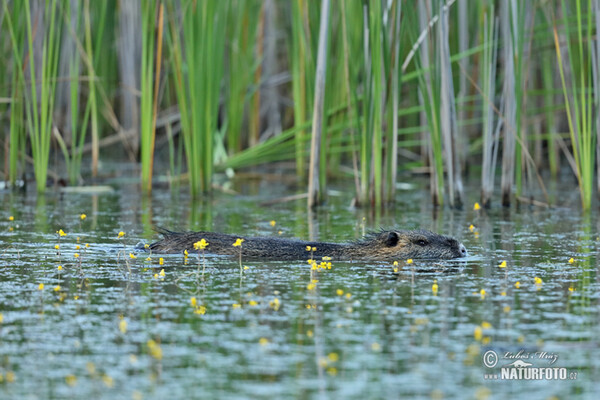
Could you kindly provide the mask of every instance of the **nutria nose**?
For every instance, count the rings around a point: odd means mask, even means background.
[[[459,251],[461,255],[461,257],[465,257],[468,256],[468,253],[465,246],[461,243],[459,245]]]

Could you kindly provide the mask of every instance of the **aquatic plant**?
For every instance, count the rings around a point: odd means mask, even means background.
[[[211,189],[213,170],[215,138],[217,134],[217,123],[225,44],[225,34],[229,1],[188,2],[183,3],[180,15],[182,20],[178,21],[178,13],[171,3],[170,10],[168,43],[171,54],[171,65],[174,72],[174,86],[180,113],[181,131],[183,136],[191,194],[196,197]],[[180,34],[179,25],[183,28]]]
[[[582,0],[576,0],[575,12],[576,24],[575,32],[576,40],[572,40],[572,33],[569,21],[565,20],[563,24],[566,38],[567,57],[564,61],[556,19],[553,29],[557,61],[565,104],[575,166],[575,171],[579,186],[581,202],[583,210],[589,210],[591,206],[593,189],[594,168],[598,143],[596,130],[600,128],[592,126],[597,122],[597,112],[593,110],[594,105],[600,101],[597,92],[600,87],[600,61],[600,51],[594,47],[594,27],[600,29],[600,21],[596,15],[595,26],[592,20],[592,1],[587,2],[587,14],[582,9]],[[570,11],[565,1],[561,1],[563,15],[567,17]],[[598,5],[594,1],[594,12],[599,13]],[[568,80],[566,72],[567,67],[570,72]],[[571,86],[570,91],[567,83]]]
[[[244,239],[239,238],[231,245],[234,247],[239,247],[239,257],[240,275],[241,275],[243,271],[242,264],[242,244],[244,241]]]
[[[142,44],[141,79],[140,120],[140,132],[141,186],[147,192],[151,192],[153,171],[156,130],[156,122],[158,110],[158,101],[162,59],[164,3],[150,0],[142,2]]]
[[[54,0],[50,1],[38,10],[37,18],[44,18],[43,33],[38,35],[34,35],[32,20],[36,16],[31,12],[30,1],[26,0],[23,9],[19,9],[25,21],[25,35],[20,38],[26,43],[18,43],[17,38],[11,18],[6,18],[13,49],[13,54],[17,69],[14,73],[21,77],[16,81],[21,83],[24,101],[27,130],[29,134],[37,189],[40,193],[45,191],[50,151],[50,139],[52,135],[52,115],[54,111],[60,43],[61,30],[62,26],[58,13],[58,2]],[[41,58],[37,60],[33,57],[34,51],[34,40],[37,46],[40,39],[42,49]],[[23,44],[27,45],[28,52],[27,63],[23,62],[19,50]],[[8,13],[6,2],[4,2],[4,11]],[[25,85],[26,78],[29,82],[29,89]],[[28,69],[28,76],[23,74]],[[14,144],[18,146],[17,138]]]

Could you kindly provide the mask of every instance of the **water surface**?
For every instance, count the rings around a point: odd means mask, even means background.
[[[0,209],[0,314],[0,398],[109,398],[114,399],[193,398],[503,398],[527,395],[531,398],[593,398],[600,390],[598,247],[598,219],[595,213],[584,217],[570,205],[552,208],[526,206],[473,211],[471,202],[464,210],[432,209],[427,192],[415,188],[400,193],[397,207],[377,214],[349,207],[351,197],[334,192],[326,206],[308,215],[304,201],[270,204],[262,203],[286,192],[276,186],[246,188],[239,197],[221,194],[193,203],[184,192],[155,191],[152,199],[140,196],[134,188],[122,184],[111,194],[49,194],[43,197],[3,192]],[[159,265],[160,256],[132,252],[137,242],[157,240],[153,225],[176,230],[210,230],[247,235],[276,235],[326,241],[346,241],[360,237],[363,231],[382,227],[423,228],[458,237],[471,253],[466,260],[440,262],[399,260],[399,265],[332,262],[332,268],[313,271],[307,262],[249,262],[225,257],[163,256],[163,265]],[[535,367],[565,367],[569,374],[567,380],[515,380],[485,379],[519,358]],[[487,368],[482,356],[491,349],[500,357],[495,368]],[[60,228],[67,234],[59,239]]]

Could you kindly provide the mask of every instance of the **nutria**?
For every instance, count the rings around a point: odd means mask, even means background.
[[[190,252],[197,252],[194,248],[194,244],[204,239],[208,244],[204,251],[208,253],[228,255],[239,255],[241,246],[242,258],[282,260],[306,260],[310,258],[320,260],[326,256],[336,260],[392,261],[410,259],[452,259],[466,256],[467,252],[465,246],[453,238],[437,234],[427,230],[383,230],[369,234],[359,240],[342,244],[318,242],[310,242],[290,239],[267,237],[246,237],[221,233],[205,232],[173,232],[163,229],[157,230],[164,235],[163,239],[150,245],[150,250],[157,253],[180,253],[186,250]],[[233,246],[237,239],[243,239],[242,245],[238,247]],[[307,245],[315,250],[307,251]]]

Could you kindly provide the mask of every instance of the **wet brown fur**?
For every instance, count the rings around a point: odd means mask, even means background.
[[[209,244],[204,251],[208,253],[228,255],[239,255],[240,250],[244,259],[305,260],[311,258],[311,252],[306,250],[307,245],[316,249],[312,254],[313,259],[320,260],[326,256],[336,260],[392,261],[408,259],[452,259],[466,256],[466,251],[463,245],[453,238],[441,235],[425,230],[382,230],[378,232],[371,233],[356,241],[341,244],[320,242],[314,242],[272,237],[248,237],[212,232],[173,232],[162,229],[157,230],[164,235],[163,239],[150,245],[150,251],[157,253],[181,253],[185,250],[191,253],[196,251],[193,244],[204,238]],[[244,239],[241,248],[232,246],[238,238]]]

